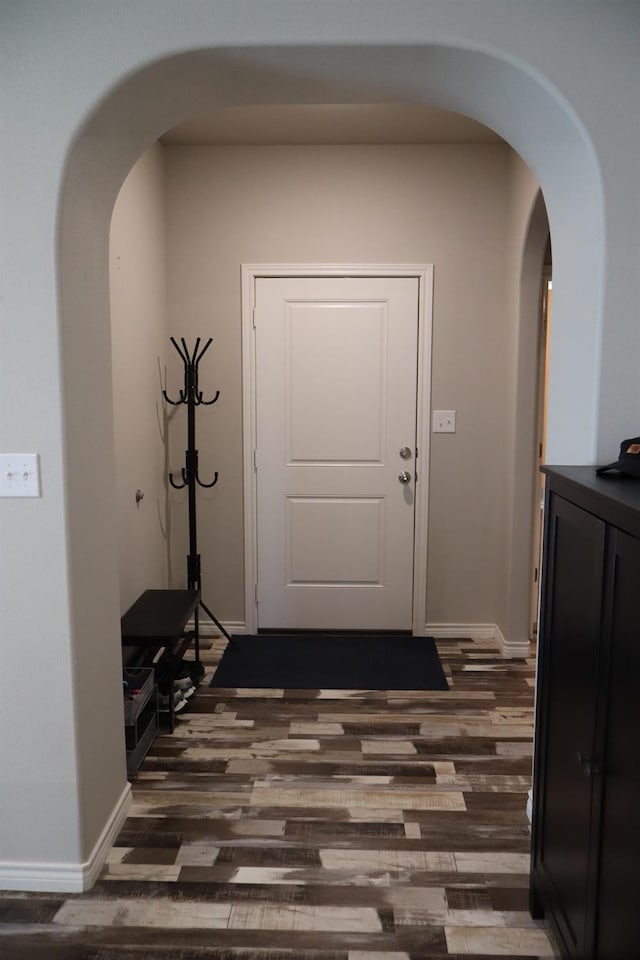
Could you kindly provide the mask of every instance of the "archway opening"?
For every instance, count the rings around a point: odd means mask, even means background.
[[[65,406],[67,521],[69,534],[68,574],[71,585],[72,642],[76,667],[75,684],[92,690],[94,715],[101,717],[100,726],[117,725],[121,712],[117,674],[118,597],[115,516],[108,255],[109,227],[115,198],[126,175],[144,148],[170,127],[191,114],[217,104],[424,102],[471,116],[497,131],[526,161],[544,190],[554,241],[555,312],[549,390],[549,454],[571,459],[591,459],[595,434],[593,395],[597,392],[598,310],[601,271],[600,186],[592,151],[575,117],[557,96],[522,67],[476,51],[439,47],[371,48],[290,48],[277,49],[201,50],[170,57],[141,69],[109,94],[80,131],[70,153],[60,200],[58,261]],[[76,711],[79,773],[98,782],[92,794],[103,798],[86,814],[85,845],[89,849],[121,788],[120,742],[115,735],[105,754],[95,726],[80,722]],[[578,388],[567,389],[562,376],[569,367],[582,370]],[[504,480],[512,491],[515,477]],[[76,402],[82,386],[83,404]]]

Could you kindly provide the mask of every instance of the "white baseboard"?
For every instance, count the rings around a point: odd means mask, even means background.
[[[530,824],[532,823],[533,808],[532,806],[533,802],[532,793],[532,788],[528,792],[528,796],[527,800],[526,809],[527,816]]]
[[[446,639],[467,638],[481,640],[490,640],[495,642],[502,657],[507,658],[523,658],[530,656],[530,645],[528,641],[522,642],[508,642],[496,624],[489,624],[467,623],[463,624],[439,623],[426,623],[426,634],[437,639]]]
[[[216,637],[221,634],[216,624],[209,619],[205,614],[201,614],[199,621],[199,632],[201,637]],[[224,628],[232,635],[234,634],[243,635],[247,633],[245,622],[221,622]],[[189,630],[193,630],[195,626],[194,620],[190,619],[187,626]]]
[[[462,624],[450,623],[426,623],[426,634],[437,639],[451,639],[466,638],[484,640],[496,640],[496,633],[497,627],[492,624],[488,624],[466,623]]]
[[[0,862],[0,890],[6,890],[81,893],[91,888],[97,879],[107,856],[126,819],[131,800],[131,784],[127,783],[96,843],[87,861],[83,863],[70,863]]]
[[[528,640],[522,641],[507,641],[497,625],[496,627],[496,637],[502,656],[507,659],[518,658],[526,658],[530,656],[530,643]]]
[[[496,624],[479,623],[427,623],[425,629],[425,635],[440,639],[450,639],[465,638],[494,641],[498,647],[500,654],[505,658],[527,658],[530,654],[530,641],[520,641],[510,642],[506,640],[500,629]],[[214,623],[204,616],[200,621],[200,636],[205,637],[214,637],[219,635],[219,631]],[[243,635],[247,633],[246,623],[238,621],[223,623],[224,628],[231,634]],[[193,629],[193,621],[191,621],[188,628]]]

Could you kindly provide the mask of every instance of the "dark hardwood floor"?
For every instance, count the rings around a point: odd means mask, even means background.
[[[0,957],[4,960],[237,960],[406,960],[553,957],[554,948],[544,925],[528,916],[527,899],[530,836],[526,812],[532,753],[533,660],[504,661],[490,641],[444,640],[437,644],[450,685],[448,692],[227,690],[206,685],[225,644],[217,638],[206,657],[208,673],[186,714],[180,714],[174,734],[158,737],[134,784],[131,812],[95,887],[84,895],[0,893]]]

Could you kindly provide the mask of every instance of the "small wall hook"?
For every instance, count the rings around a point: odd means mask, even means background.
[[[144,494],[140,489],[136,489],[135,493],[135,497],[136,505],[139,506],[140,502],[144,499]]]

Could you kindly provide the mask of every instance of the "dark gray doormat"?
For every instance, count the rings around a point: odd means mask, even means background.
[[[268,633],[257,635],[238,635],[233,638],[237,649],[228,644],[211,682],[212,687],[238,688],[333,689],[447,690],[448,686],[433,638],[412,636],[407,634]]]

